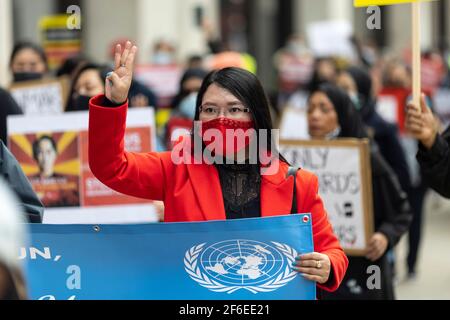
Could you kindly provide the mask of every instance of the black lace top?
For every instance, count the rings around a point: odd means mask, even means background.
[[[261,216],[260,201],[260,194],[261,178],[259,165],[247,164],[221,164],[216,166],[218,170],[222,191],[226,215],[226,219],[253,218]]]

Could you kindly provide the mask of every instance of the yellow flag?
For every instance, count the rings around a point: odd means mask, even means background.
[[[354,6],[357,7],[380,6],[387,5],[401,4],[406,3],[420,2],[423,2],[423,0],[354,0]]]

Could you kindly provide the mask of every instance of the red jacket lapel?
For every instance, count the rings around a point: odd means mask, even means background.
[[[187,165],[188,172],[195,192],[196,198],[205,220],[225,220],[226,218],[220,181],[217,170],[214,165],[202,164],[194,164],[190,165]]]

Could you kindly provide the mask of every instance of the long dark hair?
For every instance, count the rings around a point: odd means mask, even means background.
[[[338,117],[338,121],[341,128],[339,136],[341,138],[368,138],[369,136],[365,126],[360,115],[357,111],[347,93],[335,85],[326,83],[321,85],[311,92],[309,99],[313,95],[318,92],[324,93],[331,101]]]
[[[43,48],[38,45],[31,42],[25,41],[21,42],[18,42],[14,47],[11,54],[10,59],[10,67],[12,67],[13,62],[17,54],[21,51],[25,49],[29,49],[35,52],[40,58],[45,65],[47,72],[48,70],[48,62],[46,54]]]
[[[88,70],[95,70],[98,72],[99,76],[102,80],[103,87],[106,80],[107,73],[109,72],[108,67],[96,64],[88,61],[84,61],[74,70],[74,74],[71,80],[71,84],[68,97],[66,103],[65,111],[77,111],[72,104],[72,100],[75,90],[76,84],[82,73]]]
[[[268,130],[267,141],[268,151],[274,153],[274,151],[278,153],[278,150],[271,150],[272,142],[274,138],[271,133],[273,125],[269,109],[269,102],[266,94],[258,78],[252,73],[240,68],[232,67],[210,72],[204,80],[198,94],[196,108],[195,121],[199,121],[200,112],[200,108],[202,104],[204,95],[209,87],[214,84],[228,91],[241,101],[249,109],[255,124],[255,129],[258,133],[260,128]],[[279,157],[281,161],[288,163],[280,153]]]

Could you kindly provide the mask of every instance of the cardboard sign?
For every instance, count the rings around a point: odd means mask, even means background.
[[[44,223],[132,223],[157,221],[152,201],[125,196],[110,189],[97,180],[90,170],[88,162],[88,112],[74,112],[56,116],[37,117],[25,116],[12,116],[8,118],[8,141],[9,148],[16,158],[30,181],[35,191],[45,206]],[[149,152],[155,148],[155,135],[153,109],[149,108],[128,110],[127,129],[125,137],[125,150],[132,152]]]
[[[319,193],[324,203],[329,218],[345,252],[350,255],[365,255],[368,242],[374,231],[371,174],[369,152],[369,144],[367,140],[345,139],[332,141],[295,141],[281,140],[280,145],[280,152],[290,164],[312,172],[318,176],[319,182]]]
[[[63,113],[67,97],[68,85],[65,79],[47,79],[49,80],[34,81],[30,81],[14,84],[9,89],[10,93],[26,115],[54,115]]]

